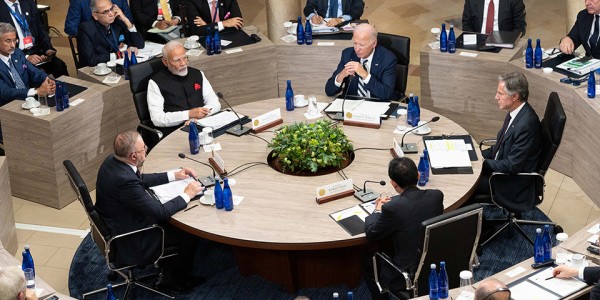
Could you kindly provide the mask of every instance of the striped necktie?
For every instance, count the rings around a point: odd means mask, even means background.
[[[370,93],[366,88],[365,84],[362,78],[359,79],[358,88],[358,95],[361,97],[370,97]],[[367,68],[367,65],[368,59],[365,59],[363,62],[363,68],[369,72]]]

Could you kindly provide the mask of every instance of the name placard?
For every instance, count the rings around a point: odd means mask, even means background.
[[[347,179],[345,180],[322,186],[316,188],[316,202],[320,204],[335,200],[341,198],[352,195],[354,194],[353,183],[352,179]]]
[[[361,127],[374,128],[380,128],[381,124],[381,114],[375,114],[367,112],[363,112],[357,109],[344,113],[344,125],[357,126]]]
[[[225,170],[225,163],[221,156],[216,152],[212,151],[212,157],[208,158],[210,164],[215,170],[219,175],[226,175],[227,173]]]
[[[280,124],[284,122],[283,121],[281,115],[281,109],[279,108],[258,116],[252,119],[252,129],[254,133],[262,132],[267,129]]]
[[[394,158],[399,158],[404,157],[404,153],[401,148],[399,144],[399,142],[398,144],[395,138],[393,140],[393,145],[391,149],[390,148],[390,152]]]

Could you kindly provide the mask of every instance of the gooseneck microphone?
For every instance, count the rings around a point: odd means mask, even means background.
[[[214,168],[210,165],[206,163],[197,160],[186,156],[184,153],[179,153],[178,156],[183,159],[187,159],[195,162],[209,167],[212,171],[212,176],[208,176],[200,178],[198,178],[198,180],[203,186],[207,187],[214,186],[215,184],[215,172]]]
[[[363,189],[355,192],[354,196],[362,202],[364,203],[367,202],[374,200],[378,198],[378,194],[377,194],[371,190],[367,190],[366,187],[367,182],[372,183],[378,183],[382,186],[386,185],[386,182],[382,180],[383,181],[378,181],[366,180],[363,185]]]
[[[348,75],[349,78],[347,86],[346,91],[344,94],[343,100],[342,103],[342,108],[341,113],[335,113],[337,114],[333,116],[332,119],[339,121],[343,121],[344,119],[344,113],[345,113],[344,109],[346,98],[347,98],[350,86],[355,77],[354,75]]]
[[[224,101],[236,116],[238,118],[238,122],[239,126],[237,125],[230,128],[226,130],[226,133],[234,135],[239,137],[249,132],[252,129],[243,126],[241,119],[237,112],[234,109],[225,99],[222,93],[218,92],[216,94],[220,99]]]
[[[423,126],[432,122],[437,122],[440,118],[439,116],[435,116],[429,121],[415,127],[414,127],[403,134],[401,142],[401,148],[404,153],[416,153],[418,152],[417,148],[416,143],[410,143],[404,144],[404,138],[408,133],[413,131]]]

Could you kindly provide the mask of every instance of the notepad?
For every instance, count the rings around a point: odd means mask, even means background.
[[[359,204],[330,214],[331,218],[352,236],[365,232],[365,221],[366,217],[373,213],[375,206],[375,200],[368,202]]]

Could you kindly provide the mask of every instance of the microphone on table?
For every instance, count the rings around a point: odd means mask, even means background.
[[[435,116],[429,121],[415,127],[414,127],[403,134],[401,142],[401,148],[404,153],[416,153],[418,152],[417,148],[416,143],[410,143],[404,144],[403,139],[404,141],[404,138],[408,133],[413,131],[423,126],[432,122],[437,122],[440,118],[439,116]]]
[[[216,181],[215,180],[215,172],[214,168],[210,165],[206,163],[197,160],[186,156],[184,153],[179,153],[178,156],[183,159],[188,159],[197,163],[207,166],[211,169],[213,174],[205,177],[200,178],[196,179],[204,186],[207,187],[214,186]]]
[[[333,120],[342,121],[344,120],[344,107],[346,99],[347,98],[349,89],[351,84],[355,77],[354,75],[349,75],[349,80],[347,86],[346,91],[343,98],[342,104],[342,108],[341,113],[336,113],[332,118]]]
[[[245,134],[249,132],[251,129],[243,126],[242,122],[240,117],[230,104],[225,100],[223,94],[219,92],[215,93],[220,99],[224,101],[236,116],[238,119],[238,124],[240,125],[236,125],[226,130],[226,133],[234,135],[239,137],[240,136]]]
[[[378,198],[378,195],[371,190],[367,190],[366,187],[367,182],[374,183],[378,183],[382,186],[386,185],[386,182],[382,180],[383,181],[376,181],[366,180],[363,185],[363,189],[354,193],[354,196],[364,203],[367,202],[374,200]]]

